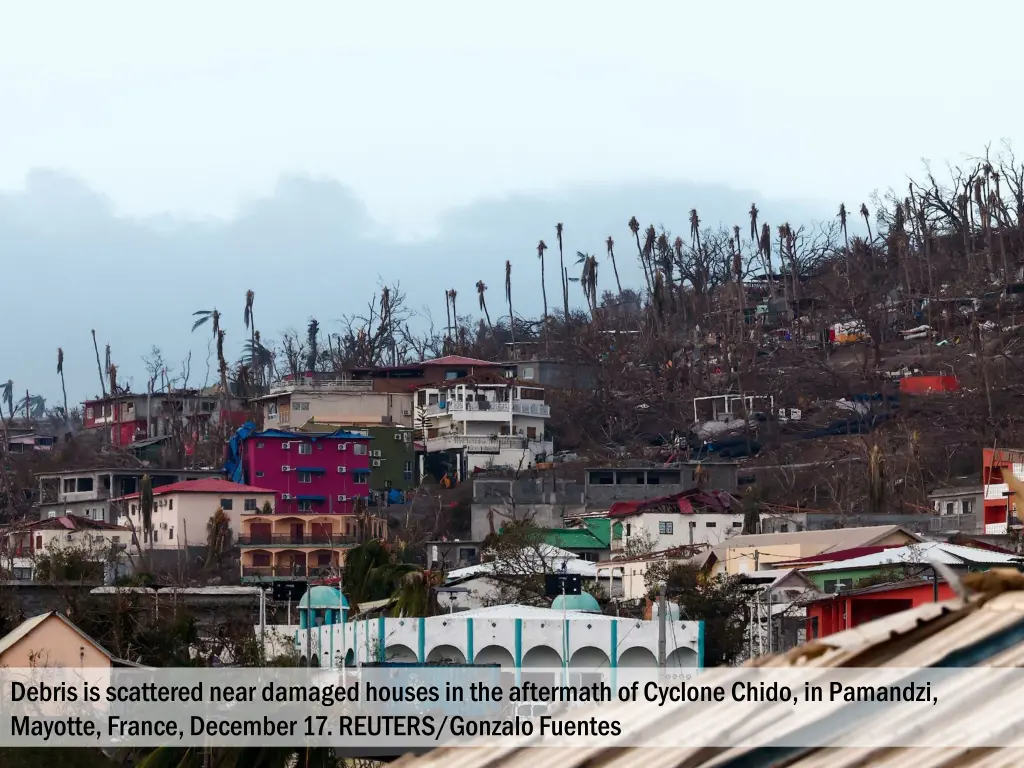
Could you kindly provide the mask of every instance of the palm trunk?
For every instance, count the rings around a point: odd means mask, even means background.
[[[569,311],[568,277],[564,264],[564,258],[562,240],[561,236],[558,237],[559,243],[560,269],[562,281],[564,321],[568,326],[570,316]]]
[[[612,265],[617,287],[618,295],[621,296],[622,290],[614,254],[613,246],[611,243],[611,239],[609,236],[608,254]]]
[[[103,397],[106,398],[106,388],[105,379],[99,353],[95,330],[91,330],[98,372],[101,383],[101,392]]]
[[[543,253],[542,251],[540,254],[541,280],[542,286],[543,316],[546,330],[546,323],[548,316],[548,304],[546,295],[545,272],[545,261]]]
[[[64,407],[65,421],[69,423],[69,414],[67,396],[66,392],[65,379],[63,371],[60,372]]]

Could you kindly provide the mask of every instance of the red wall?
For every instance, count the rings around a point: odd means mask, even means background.
[[[256,433],[245,441],[244,469],[246,482],[251,485],[273,490],[277,493],[276,508],[277,513],[299,513],[299,496],[322,496],[324,501],[311,501],[311,512],[321,514],[351,514],[354,507],[353,496],[369,496],[370,438],[361,436],[349,437],[291,435],[287,436],[267,435]],[[303,468],[322,470],[311,474],[311,483],[299,483],[299,469]],[[357,470],[362,470],[367,482],[363,484],[356,483]],[[311,445],[311,454],[300,454],[300,444]],[[356,455],[354,449],[357,444],[366,447],[365,455]],[[336,501],[339,495],[349,496],[348,502]],[[293,498],[284,501],[281,494],[290,494]],[[337,472],[340,465],[347,469],[344,473]],[[282,470],[283,465],[291,467],[289,471]],[[286,449],[282,446],[286,443],[290,446]]]
[[[934,588],[932,584],[920,584],[880,592],[821,599],[807,606],[807,639],[814,639],[814,619],[817,619],[817,637],[823,637],[837,632],[856,627],[869,621],[933,602],[934,598]],[[941,582],[939,586],[939,601],[951,599],[956,595],[947,583]]]
[[[1003,474],[1004,467],[1011,472],[1013,463],[1024,463],[1024,451],[1000,449],[983,449],[983,473],[982,480],[983,486],[1004,483]],[[1007,499],[987,499],[983,500],[984,510],[984,525],[1007,523]],[[1018,501],[1017,508],[1021,510],[1021,505]]]
[[[956,376],[913,376],[900,379],[900,392],[906,394],[925,394],[935,392],[945,392],[956,391],[960,388]]]

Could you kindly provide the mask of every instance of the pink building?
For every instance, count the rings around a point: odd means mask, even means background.
[[[327,435],[314,435],[273,430],[252,434],[245,440],[243,465],[246,483],[276,492],[275,513],[279,514],[352,514],[356,498],[369,496],[370,459],[369,437],[342,431]]]

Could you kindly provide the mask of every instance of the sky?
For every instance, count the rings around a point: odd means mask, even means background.
[[[928,158],[938,170],[1006,140],[1023,147],[1024,104],[1009,98],[1019,78],[1014,52],[991,26],[1015,30],[1024,20],[1024,8],[1007,3],[902,2],[820,3],[558,1],[341,3],[310,0],[292,7],[262,0],[172,3],[8,1],[0,4],[0,247],[6,296],[0,304],[0,377],[57,403],[56,346],[64,347],[70,401],[80,400],[99,389],[88,330],[95,328],[135,390],[144,389],[141,356],[156,343],[171,361],[206,353],[203,340],[189,332],[192,311],[217,307],[225,314],[230,349],[238,350],[245,290],[255,289],[258,323],[266,337],[316,316],[325,328],[366,301],[381,280],[399,280],[415,305],[428,304],[443,318],[443,289],[455,286],[468,301],[478,278],[490,284],[492,305],[501,304],[505,258],[511,259],[524,313],[538,300],[537,239],[554,242],[554,222],[565,222],[567,249],[602,253],[605,236],[626,244],[630,216],[685,233],[687,210],[696,206],[705,224],[741,224],[755,200],[767,222],[833,217],[840,201],[855,210],[877,190],[903,187]]]

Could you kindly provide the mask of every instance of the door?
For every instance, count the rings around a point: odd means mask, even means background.
[[[294,523],[290,525],[291,533],[291,542],[297,544],[302,544],[304,535],[304,523]]]
[[[313,539],[312,543],[318,545],[331,543],[332,527],[331,523],[324,523],[312,523],[312,535]]]
[[[269,523],[251,523],[249,527],[250,533],[250,543],[255,544],[268,544],[272,543],[272,525]]]

